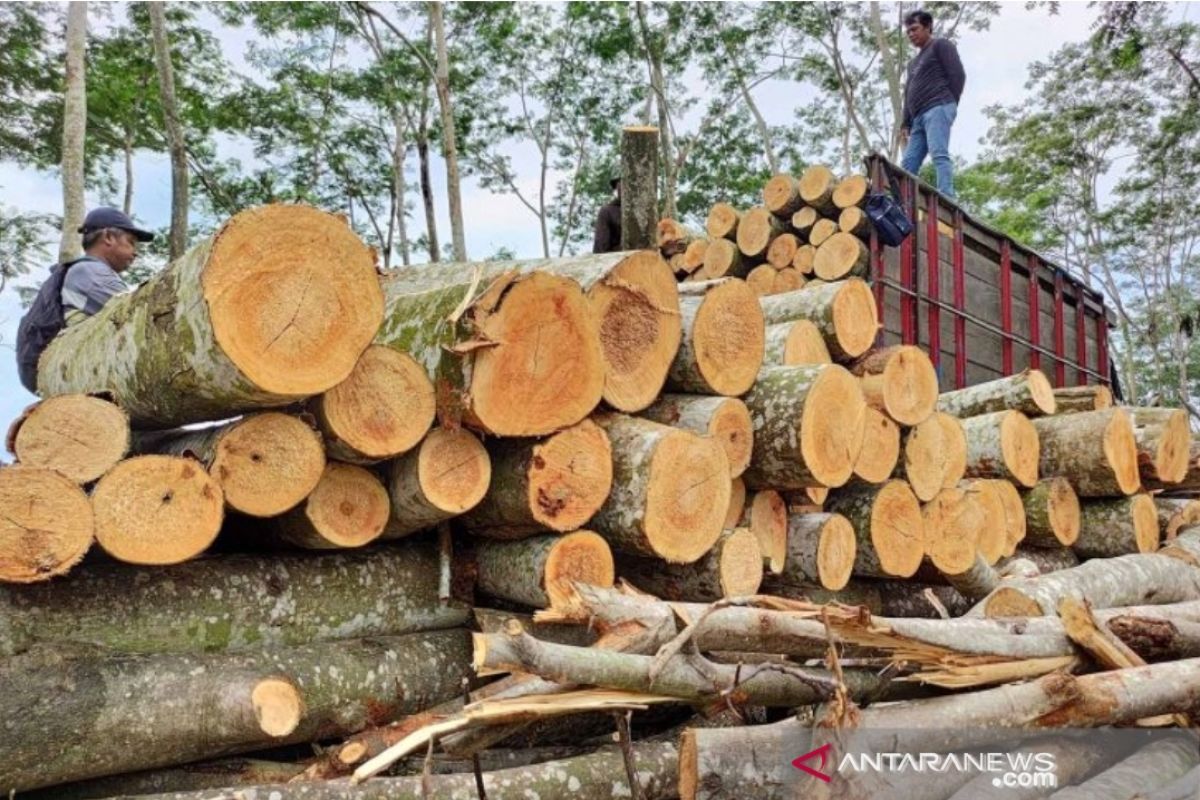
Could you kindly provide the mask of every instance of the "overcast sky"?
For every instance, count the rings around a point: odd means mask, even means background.
[[[1063,2],[1057,16],[1051,16],[1043,9],[1027,10],[1022,2],[1007,2],[989,30],[981,32],[963,31],[958,44],[968,79],[952,135],[951,150],[969,161],[978,154],[987,123],[982,109],[996,103],[1018,103],[1027,95],[1024,86],[1029,65],[1046,57],[1063,44],[1084,39],[1096,12],[1083,2]],[[472,256],[484,257],[505,246],[520,257],[540,256],[540,240],[533,215],[512,197],[494,195],[468,180],[464,186],[464,210],[468,250]],[[135,184],[134,215],[141,223],[157,228],[169,223],[170,181],[169,163],[166,154],[140,153],[135,160]],[[28,211],[61,213],[61,193],[57,175],[21,169],[12,164],[0,162],[0,204]],[[19,385],[11,347],[21,310],[14,292],[0,294],[0,416],[0,424],[6,424],[33,398]],[[791,85],[765,84],[755,91],[755,98],[771,123],[787,123],[806,98]],[[218,34],[227,58],[237,67],[243,67],[245,50],[251,37],[244,31],[223,30]],[[532,154],[514,151],[514,164],[525,187],[537,187]],[[449,225],[445,212],[445,193],[441,189],[443,170],[439,162],[436,166],[441,238],[449,240]],[[1176,5],[1180,16],[1198,17],[1192,3]],[[91,192],[86,199],[90,208],[104,199]]]

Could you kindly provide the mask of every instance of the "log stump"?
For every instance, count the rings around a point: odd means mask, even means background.
[[[745,279],[746,283],[755,294],[760,297],[775,293],[775,283],[778,272],[771,264],[762,264],[750,270]]]
[[[1181,409],[1153,408],[1126,408],[1133,422],[1135,440],[1137,444],[1139,473],[1146,486],[1164,487],[1181,482],[1187,474],[1189,463],[1189,452],[1192,439],[1187,412]]]
[[[784,223],[766,208],[761,206],[757,206],[744,212],[738,225],[736,237],[737,246],[743,256],[755,263],[765,260],[769,246],[776,237],[784,232]]]
[[[964,481],[958,486],[974,498],[982,515],[982,521],[977,531],[977,551],[985,560],[988,565],[995,565],[1001,557],[1008,554],[1008,530],[1006,522],[1006,507],[999,486],[1004,481],[982,479]]]
[[[838,182],[830,169],[821,165],[813,165],[804,170],[799,179],[799,190],[801,198],[805,204],[814,208],[821,213],[827,215],[835,214],[838,209],[832,198]]]
[[[793,514],[788,521],[786,559],[780,578],[790,583],[815,583],[830,591],[842,590],[848,583],[856,560],[857,547],[855,530],[846,518],[839,514],[828,513]]]
[[[712,206],[706,220],[705,228],[710,238],[736,241],[737,230],[741,215],[736,208],[727,203],[720,202]]]
[[[845,210],[854,207],[860,207],[865,204],[870,190],[870,184],[865,176],[856,174],[848,176],[837,183],[832,194],[833,203],[837,208]]]
[[[799,190],[799,182],[793,176],[786,174],[777,174],[767,181],[762,192],[764,206],[772,213],[782,219],[789,219],[803,204]]]
[[[943,462],[943,488],[952,488],[958,484],[966,474],[967,460],[967,445],[966,436],[961,422],[956,418],[942,412],[935,412],[933,418],[937,420],[942,432],[942,444],[945,455]]]
[[[838,226],[840,231],[853,235],[868,243],[873,229],[872,224],[863,209],[858,207],[850,207],[841,211],[838,217]]]
[[[705,252],[701,269],[692,274],[692,279],[701,280],[713,280],[726,277],[735,277],[748,275],[757,262],[752,259],[743,256],[736,243],[725,239],[715,238],[710,240]]]
[[[806,243],[813,226],[821,218],[819,213],[816,209],[806,206],[798,210],[792,215],[791,222],[791,227],[795,234]]]
[[[386,539],[401,538],[466,512],[478,505],[486,494],[492,475],[491,462],[486,449],[475,436],[463,429],[455,430],[436,428],[427,435],[421,445],[392,462],[388,476],[388,492],[391,498],[391,516],[382,535]]]
[[[792,262],[792,268],[801,274],[807,277],[812,275],[814,268],[816,249],[809,244],[801,244],[797,249]]]
[[[87,484],[96,480],[124,457],[130,446],[130,428],[128,418],[120,408],[105,400],[80,394],[66,394],[44,400],[26,409],[10,428],[8,435],[8,449],[23,466],[55,470],[77,484]]]
[[[973,565],[977,554],[980,531],[987,522],[987,516],[981,504],[973,493],[956,488],[942,489],[934,499],[922,507],[922,516],[925,538],[925,554],[930,564],[940,573],[958,575],[968,571]],[[999,506],[999,513],[1003,515],[1003,507]]]
[[[933,416],[919,424],[901,432],[900,456],[897,461],[894,476],[905,479],[920,502],[929,502],[945,487],[946,465],[949,455],[943,426],[937,417]]]
[[[808,239],[808,244],[816,249],[818,257],[822,245],[828,241],[833,236],[838,233],[838,224],[836,220],[823,218],[816,221],[809,232]],[[818,271],[817,277],[825,279]],[[816,256],[814,259],[814,269],[816,264]]]
[[[778,270],[782,270],[793,266],[795,256],[801,244],[800,240],[792,233],[782,233],[773,240],[768,249],[766,257],[768,264]]]
[[[54,470],[24,466],[0,467],[0,583],[35,583],[64,574],[82,559],[91,545],[94,531],[93,510],[87,496],[75,483]]]
[[[918,346],[898,345],[872,351],[855,361],[850,367],[851,372],[861,379],[864,396],[868,405],[885,414],[898,424],[912,426],[921,423],[933,413],[938,401],[938,381],[936,372],[928,356]]]

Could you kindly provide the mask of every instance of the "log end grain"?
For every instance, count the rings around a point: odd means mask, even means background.
[[[1105,426],[1103,434],[1103,450],[1106,460],[1119,489],[1125,494],[1134,494],[1140,487],[1141,482],[1138,464],[1136,438],[1132,421],[1128,413],[1121,409],[1116,409],[1109,412],[1110,418]]]
[[[918,347],[909,345],[887,348],[883,368],[874,375],[875,369],[867,370],[864,374],[865,392],[870,402],[899,424],[911,426],[921,423],[934,413],[938,396],[938,381],[936,372],[928,355]],[[870,363],[874,359],[869,353],[862,361]]]
[[[613,556],[607,541],[592,531],[581,530],[561,536],[551,548],[545,564],[543,576],[545,591],[553,608],[566,604],[574,591],[572,584],[578,583],[607,588],[613,585],[615,578],[615,569]]]
[[[805,206],[793,213],[791,220],[792,227],[801,237],[807,240],[807,236],[813,226],[820,218],[819,212],[814,208]]]
[[[246,210],[233,217],[216,235],[201,280],[215,339],[223,352],[251,382],[266,391],[282,395],[305,396],[323,392],[345,379],[379,328],[383,312],[383,299],[372,252],[340,217],[307,206],[276,204]]]
[[[719,583],[725,597],[735,597],[748,596],[757,593],[762,581],[764,559],[757,536],[751,531],[744,529],[735,529],[726,536],[721,548],[719,560]]]
[[[792,267],[795,255],[801,243],[795,235],[790,233],[782,233],[772,241],[767,250],[767,263],[776,269],[781,270]]]
[[[426,501],[439,510],[448,514],[464,513],[477,505],[486,494],[491,478],[491,460],[486,450],[478,438],[466,431],[437,428],[430,432],[422,443],[418,452],[417,473],[421,491]]]
[[[303,513],[310,529],[318,541],[310,543],[296,541],[297,545],[343,548],[361,547],[375,540],[382,534],[390,516],[390,504],[387,492],[382,482],[375,474],[359,466],[330,461],[316,487],[304,502]]]
[[[762,192],[764,206],[772,213],[781,218],[789,218],[801,205],[798,182],[791,174],[777,174],[767,181]]]
[[[863,354],[871,347],[875,340],[879,324],[875,299],[867,283],[857,278],[845,281],[837,290],[831,305],[832,320],[838,347],[847,358],[854,358]]]
[[[736,478],[743,474],[749,465],[753,449],[753,424],[749,411],[744,402],[735,398],[723,398],[711,417],[708,428],[708,434],[724,448],[730,467],[731,477]]]
[[[1180,408],[1168,414],[1161,433],[1158,447],[1153,459],[1153,476],[1163,483],[1180,483],[1188,472],[1191,436],[1188,413]]]
[[[855,174],[847,177],[837,183],[832,194],[832,202],[840,209],[847,209],[860,206],[865,203],[869,190],[869,184],[867,178],[862,175]]]
[[[742,255],[752,259],[763,259],[774,236],[780,232],[781,225],[772,213],[766,207],[756,206],[743,214],[738,227],[736,236],[737,246]]]
[[[814,271],[820,279],[831,280],[821,275],[817,267],[817,261],[820,257],[820,250],[825,243],[838,232],[838,222],[832,219],[818,219],[809,232],[808,243],[817,250],[814,260]],[[830,262],[827,271],[835,271],[839,269]],[[844,276],[848,272],[841,272],[839,277]],[[827,255],[827,260],[833,257]],[[840,245],[835,250],[841,249]]]
[[[870,513],[870,541],[883,572],[896,577],[910,577],[915,574],[925,553],[926,526],[918,499],[904,481],[892,480],[883,485],[875,496]]]
[[[607,434],[592,421],[586,420],[551,437],[535,446],[528,472],[528,504],[536,521],[547,528],[561,532],[579,529],[597,512],[609,495],[613,482],[612,451]]]
[[[83,558],[93,540],[93,511],[87,495],[72,481],[53,470],[23,466],[0,468],[0,582],[33,583],[66,573]]]
[[[1001,452],[1007,469],[1014,479],[1027,488],[1035,486],[1038,480],[1039,458],[1039,442],[1037,430],[1026,415],[1016,411],[1006,412],[1000,424],[1000,438]]]
[[[641,251],[627,257],[589,290],[588,299],[598,325],[604,368],[603,398],[611,407],[628,412],[640,411],[650,405],[661,391],[681,340],[682,325],[679,313],[678,286],[669,266],[653,251]],[[550,328],[546,333],[556,336]]]
[[[689,275],[694,273],[702,267],[709,240],[705,238],[699,238],[690,242],[682,255],[678,269],[684,274]]]
[[[805,169],[799,179],[798,186],[801,199],[807,204],[821,210],[837,208],[832,203],[832,196],[837,183],[837,179],[829,168],[822,165],[814,165]]]
[[[838,226],[840,231],[851,234],[868,241],[871,231],[871,222],[862,208],[856,207],[850,207],[842,210],[838,217]]]
[[[1158,522],[1158,514],[1152,497],[1148,494],[1140,494],[1131,498],[1130,509],[1137,552],[1142,553],[1152,553],[1158,551],[1160,539],[1160,532]]]
[[[819,279],[827,281],[837,280],[853,275],[858,275],[864,272],[868,264],[869,252],[863,241],[857,236],[850,233],[837,231],[837,224],[830,220],[822,220],[816,224],[810,237],[810,243],[817,247],[814,263],[814,272]],[[817,241],[817,233],[827,221],[833,228],[823,240]]]
[[[283,678],[266,678],[255,685],[251,692],[251,704],[260,729],[270,737],[281,738],[290,735],[300,723],[304,710],[304,705],[299,691],[293,683]]]
[[[783,349],[783,365],[787,366],[811,364],[825,364],[832,363],[832,357],[821,333],[816,324],[808,320],[800,320],[790,323],[782,323],[788,327]]]
[[[187,458],[158,455],[145,455],[123,461],[107,473],[98,483],[92,495],[97,541],[105,551],[118,560],[133,564],[164,565],[179,563],[199,555],[215,540],[223,520],[224,500],[222,490],[197,461]]]
[[[1044,414],[1050,415],[1055,413],[1057,405],[1053,387],[1044,372],[1034,369],[1026,372],[1025,381],[1029,391],[1030,399],[1034,406]]]
[[[705,251],[702,268],[692,275],[692,279],[700,278],[709,279],[722,277],[734,274],[740,270],[741,262],[741,254],[737,244],[727,239],[713,238],[709,243]]]
[[[947,449],[944,443],[947,439],[944,427],[939,418],[935,415],[908,430],[903,436],[902,455],[898,461],[897,476],[906,478],[914,493],[921,502],[930,502],[945,486]]]
[[[601,400],[607,377],[607,365],[601,343],[608,320],[602,316],[600,329],[578,283],[568,278],[536,271],[508,284],[496,309],[477,323],[480,340],[496,344],[475,349],[470,392],[471,412],[483,429],[501,436],[540,436],[579,422],[591,412]],[[664,262],[663,267],[672,285],[674,277]],[[646,256],[657,263],[662,259],[652,252]]]
[[[749,271],[745,279],[746,283],[757,296],[766,296],[774,293],[775,282],[778,272],[776,268],[769,264],[762,264]]]
[[[813,273],[816,250],[811,244],[801,244],[796,250],[791,266],[802,275],[809,276]]]
[[[326,464],[325,452],[319,434],[297,417],[277,412],[266,412],[246,418],[219,438],[209,472],[221,489],[226,503],[230,508],[254,517],[269,517],[281,514],[297,505],[314,490],[323,475]]]
[[[1027,522],[1025,508],[1019,491],[1011,482],[1003,480],[996,480],[992,482],[998,492],[1004,508],[1005,544],[1003,555],[1012,556],[1027,534]]]
[[[731,529],[737,526],[744,513],[747,496],[747,492],[744,480],[740,476],[731,480],[730,501],[723,529]]]
[[[831,591],[842,590],[849,582],[852,572],[857,550],[855,533],[849,521],[840,514],[830,514],[821,528],[816,556],[818,579],[822,586]]]
[[[727,203],[719,202],[712,206],[706,220],[705,230],[712,239],[734,240],[735,238],[740,218],[740,214],[735,207]]]
[[[368,461],[382,460],[402,454],[418,444],[433,423],[436,407],[433,385],[423,367],[407,354],[382,345],[372,345],[360,357],[349,377],[323,395],[317,405],[319,419],[325,434]]]
[[[691,563],[703,556],[720,536],[729,506],[731,479],[723,448],[716,442],[685,431],[673,431],[662,437],[651,457],[644,522],[645,534],[653,550],[665,560],[676,563]]]
[[[807,282],[804,275],[790,266],[786,268],[777,270],[774,280],[772,292],[774,294],[792,291],[803,288]]]
[[[849,479],[862,447],[866,405],[857,381],[848,371],[836,365],[827,365],[820,368],[820,374],[816,377],[805,401],[799,424],[801,450],[805,464],[813,476],[822,486],[835,487],[845,484]]]
[[[963,482],[960,487],[973,496],[982,513],[981,524],[978,529],[977,544],[978,553],[983,556],[989,566],[996,564],[1002,556],[1008,554],[1008,530],[1006,524],[1006,509],[1000,486],[1005,481],[980,479]]]
[[[942,488],[952,488],[958,484],[965,475],[967,464],[967,442],[964,429],[960,421],[956,418],[944,412],[935,412],[934,416],[941,430],[942,446],[944,455],[943,466],[944,471],[942,484]]]
[[[762,310],[757,297],[744,281],[728,280],[708,290],[696,312],[691,334],[691,345],[701,376],[714,393],[729,396],[740,396],[751,388],[762,364],[765,348],[765,323]]]
[[[28,467],[53,469],[75,483],[86,484],[96,480],[124,457],[130,447],[130,427],[128,417],[114,404],[102,399],[80,394],[70,394],[49,398],[31,407],[14,423],[9,433],[9,449],[21,464]]]
[[[770,572],[778,574],[784,569],[788,543],[788,511],[786,502],[778,492],[771,490],[762,490],[754,494],[742,518],[742,525],[751,531],[757,539],[762,558]]]
[[[1044,614],[1038,602],[1015,587],[1006,587],[1002,586],[989,595],[984,604],[984,615],[989,618],[1019,618],[1044,616]]]
[[[863,443],[853,469],[855,476],[869,483],[883,483],[894,473],[900,452],[900,429],[898,425],[881,412],[868,406],[865,410]]]
[[[979,533],[987,521],[987,515],[975,494],[956,488],[941,490],[937,496],[922,508],[925,537],[925,551],[933,565],[944,574],[958,575],[964,573],[973,565],[978,548]],[[999,513],[1003,515],[1003,507],[999,505]],[[1002,524],[1002,516],[995,522]]]
[[[1069,547],[1075,543],[1079,537],[1081,525],[1081,508],[1078,496],[1066,478],[1053,477],[1049,488],[1047,502],[1047,514],[1052,532],[1059,543],[1065,547]]]

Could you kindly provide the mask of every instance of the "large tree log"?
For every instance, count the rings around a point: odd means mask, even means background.
[[[814,165],[805,169],[799,179],[799,189],[801,197],[805,204],[816,209],[822,214],[831,215],[837,212],[838,207],[833,200],[833,195],[838,183],[837,179],[830,169],[822,165]]]
[[[739,252],[754,264],[765,260],[766,254],[773,239],[784,232],[784,223],[767,209],[761,206],[756,206],[744,212],[738,225],[736,239]]]
[[[692,563],[709,550],[720,534],[728,510],[731,487],[728,463],[722,447],[715,441],[651,421],[618,414],[599,414],[594,420],[606,431],[612,444],[614,484],[608,498],[589,525],[608,540],[615,550],[660,558],[673,563]]]
[[[66,573],[82,559],[92,544],[94,531],[93,509],[86,494],[73,482],[54,470],[22,466],[0,467],[0,583],[35,583]]]
[[[933,413],[938,402],[938,379],[932,363],[924,351],[915,346],[897,345],[869,352],[850,365],[851,372],[861,379],[864,396],[868,405],[884,413],[898,424],[912,426],[923,422]]]
[[[744,394],[753,383],[763,360],[765,331],[764,320],[758,298],[743,280],[729,279],[688,286],[680,300],[680,309],[684,333],[682,341],[669,370],[668,384],[674,391],[733,396]]]
[[[895,467],[895,477],[907,480],[917,498],[923,502],[931,501],[942,489],[946,488],[947,462],[952,456],[952,448],[947,445],[944,426],[938,417],[933,416],[915,426],[901,432],[900,454]]]
[[[91,564],[60,583],[20,587],[0,587],[0,655],[18,654],[38,642],[53,644],[72,642],[123,653],[232,650],[299,644],[328,639],[400,634],[463,625],[468,615],[463,606],[438,600],[438,553],[430,541],[413,541],[382,548],[334,554],[226,555],[148,571],[121,564]]]
[[[934,499],[922,507],[922,517],[924,533],[924,552],[928,563],[941,574],[961,575],[969,570],[975,562],[980,532],[987,519],[984,508],[973,493],[956,488],[941,490]],[[1003,506],[998,506],[999,513],[1003,513]]]
[[[640,589],[669,600],[699,602],[754,595],[758,590],[763,577],[763,553],[753,532],[744,527],[723,532],[711,549],[698,560],[687,564],[665,564],[659,559],[625,555],[617,555],[617,573]]]
[[[134,450],[143,453],[156,453],[193,458],[202,464],[222,491],[225,504],[231,509],[254,517],[274,517],[296,506],[316,488],[326,466],[326,456],[320,435],[301,418],[278,412],[263,412],[220,425],[195,430],[179,429],[165,432],[142,434],[135,437]]]
[[[1185,498],[1171,498],[1155,497],[1154,501],[1159,524],[1159,532],[1163,542],[1169,542],[1174,539],[1180,530],[1185,527],[1200,522],[1200,500]]]
[[[777,174],[767,181],[762,191],[764,205],[769,211],[782,219],[789,219],[803,204],[799,190],[799,181],[790,174]]]
[[[773,240],[767,251],[767,263],[778,271],[791,268],[797,251],[801,243],[795,234],[783,233]]]
[[[753,424],[748,410],[741,400],[728,397],[712,397],[676,394],[663,394],[656,403],[643,412],[643,416],[654,421],[710,437],[720,443],[724,450],[730,466],[731,477],[739,477],[749,465],[753,447]]]
[[[1180,409],[1152,408],[1126,408],[1133,422],[1138,454],[1138,469],[1145,485],[1169,487],[1182,481],[1187,474],[1191,441],[1188,412]]]
[[[193,558],[208,548],[219,533],[224,516],[224,503],[222,490],[199,463],[189,458],[157,455],[130,458],[110,470],[97,484],[92,495],[97,543],[112,557],[129,563],[148,565],[170,565]]]
[[[402,454],[418,444],[433,423],[436,407],[433,385],[422,366],[405,353],[379,345],[371,345],[360,357],[349,377],[317,398],[312,406],[331,458],[349,463],[370,464]]]
[[[760,300],[765,320],[770,324],[806,319],[818,325],[831,355],[837,360],[850,360],[862,355],[871,347],[877,334],[878,320],[874,298],[867,283],[855,278],[768,297]]]
[[[779,294],[800,289],[807,285],[807,280],[803,273],[789,266],[788,268],[777,270],[771,294]]]
[[[732,479],[731,486],[730,502],[723,529],[728,529],[736,526],[742,518],[745,507],[747,494],[745,484],[741,477]]]
[[[345,378],[379,326],[383,304],[370,251],[340,218],[305,206],[280,204],[243,211],[132,293],[115,298],[92,318],[63,332],[44,352],[39,363],[39,391],[44,397],[70,393],[106,393],[130,415],[134,426],[164,428],[196,421],[225,418],[242,411],[287,404],[327,390]]]
[[[852,573],[857,554],[856,532],[845,516],[834,513],[792,514],[788,519],[786,558],[781,572],[783,580],[797,584],[805,582],[817,583],[833,592],[846,587]]]
[[[1195,767],[1198,759],[1195,743],[1182,738],[1153,741],[1118,763],[1083,782],[1054,793],[1053,800],[1126,800],[1133,797],[1140,797],[1144,792],[1169,783]]]
[[[130,446],[130,429],[128,417],[119,407],[105,400],[80,394],[68,394],[48,399],[27,408],[8,430],[7,448],[23,466],[52,469],[78,484],[86,484],[96,480],[125,456]]]
[[[799,489],[811,486],[837,487],[847,482],[862,445],[865,405],[857,381],[844,369],[835,365],[765,367],[745,401],[755,425],[753,454],[750,467],[745,474],[747,486],[753,488]]]
[[[712,280],[729,277],[747,276],[757,262],[743,255],[735,242],[726,239],[716,238],[710,240],[705,251],[702,268],[693,273],[689,280],[694,281]]]
[[[783,570],[788,553],[789,525],[789,517],[787,504],[781,495],[773,490],[761,490],[754,493],[739,520],[740,526],[749,529],[755,536],[758,542],[765,567],[773,573],[778,573]]]
[[[403,636],[319,643],[288,648],[213,655],[178,654],[100,659],[81,658],[52,661],[29,652],[1,668],[10,690],[1,701],[8,730],[0,774],[0,786],[19,789],[166,765],[256,749],[271,743],[305,742],[342,735],[410,713],[458,694],[470,668],[467,633],[461,629]],[[57,690],[64,685],[74,685],[72,693]]]
[[[1037,484],[1039,465],[1039,440],[1038,431],[1026,416],[1018,411],[1000,411],[961,419],[967,442],[967,462],[966,475],[970,477],[999,478],[1010,480],[1028,488]]]
[[[853,566],[853,573],[879,577],[912,577],[920,565],[925,551],[926,532],[920,505],[908,485],[902,481],[892,480],[878,486],[863,486],[849,487],[831,494],[825,503],[826,511],[844,516],[853,528],[857,543]]]
[[[388,493],[391,498],[392,513],[383,534],[384,539],[400,538],[425,529],[470,510],[479,504],[486,494],[491,480],[492,466],[487,451],[475,436],[463,429],[453,430],[438,427],[427,435],[420,446],[392,462],[388,478]]]
[[[1031,417],[1053,414],[1056,408],[1054,391],[1045,375],[1039,370],[1026,369],[1014,375],[942,394],[938,399],[937,406],[939,410],[961,418],[993,413],[1005,410],[1019,411]]]
[[[1103,410],[1112,407],[1112,393],[1107,387],[1098,385],[1091,386],[1065,387],[1054,389],[1054,394],[1056,402],[1056,414],[1074,413],[1085,411]]]
[[[865,204],[870,190],[869,180],[863,175],[853,174],[844,178],[837,183],[831,196],[832,201],[837,208],[845,210],[854,207],[859,207]]]
[[[865,411],[863,443],[853,468],[854,478],[869,483],[883,483],[894,473],[900,455],[900,429],[898,425],[881,412],[869,406]]]
[[[976,553],[974,560],[968,567],[960,571],[945,571],[941,573],[946,581],[968,600],[977,601],[988,595],[1000,585],[1001,579],[999,574],[987,560],[982,553]]]
[[[300,548],[322,550],[361,547],[377,539],[383,532],[390,518],[390,506],[388,494],[382,482],[375,474],[360,466],[330,461],[318,485],[300,505],[267,523],[269,535],[278,541]]]
[[[817,278],[827,281],[841,280],[851,276],[864,276],[869,272],[870,254],[868,248],[860,237],[851,233],[836,231],[837,222],[822,220],[816,224],[810,237],[810,243],[817,247],[814,263],[814,272]],[[817,242],[818,232],[826,221],[836,229],[823,241]]]
[[[1094,499],[1083,503],[1081,507],[1081,533],[1071,547],[1082,558],[1106,558],[1134,553],[1151,553],[1159,548],[1159,529],[1154,501],[1148,494],[1139,494],[1129,497],[1110,499]]]
[[[736,241],[736,234],[741,215],[734,206],[723,202],[718,202],[712,206],[706,219],[705,229],[710,238]]]
[[[943,488],[953,488],[965,477],[967,464],[967,445],[966,436],[961,420],[943,412],[934,412],[933,418],[937,420],[942,433],[942,444],[945,454],[943,461]]]
[[[1147,603],[1162,604],[1200,599],[1200,570],[1181,560],[1158,554],[1136,554],[1092,561],[1030,579],[1008,582],[974,607],[969,613],[991,617],[1035,616],[1056,614],[1058,601],[1066,597],[1075,597],[1087,600],[1094,609]]]
[[[474,544],[470,558],[478,589],[489,596],[535,608],[553,607],[560,603],[569,591],[569,582],[577,582],[604,587],[612,585],[615,573],[612,552],[603,538],[589,531],[578,531],[563,535],[542,535],[514,541],[479,541]]]
[[[838,232],[838,223],[836,219],[824,218],[816,221],[809,233],[808,240],[809,244],[819,251],[820,247],[829,239]],[[814,273],[816,273],[815,254],[814,255]],[[819,273],[816,277],[820,278]]]
[[[842,210],[838,216],[838,225],[839,231],[853,235],[864,241],[869,242],[873,227],[870,219],[862,208],[856,207],[851,207]]]
[[[516,439],[493,439],[486,444],[491,464],[491,481],[483,500],[462,518],[463,525],[478,534],[494,538],[520,538],[541,531],[567,532],[582,527],[599,509],[611,490],[613,477],[611,445],[605,432],[589,419],[542,440]]]
[[[704,259],[710,239],[706,238],[697,238],[690,242],[682,255],[681,260],[682,269],[683,273],[689,275],[693,274],[703,267]]]
[[[22,797],[28,800],[99,800],[120,796],[137,796],[173,792],[194,792],[215,788],[285,783],[304,771],[305,764],[235,757],[231,758],[102,777],[23,793]]]
[[[1062,477],[1050,477],[1042,480],[1033,488],[1021,493],[1026,515],[1027,524],[1025,542],[1027,546],[1050,548],[1069,547],[1079,538],[1081,523],[1081,508],[1079,500],[1069,481]]]
[[[1200,767],[1196,767],[1174,781],[1150,791],[1141,793],[1135,796],[1137,800],[1193,800],[1200,791]]]
[[[1140,486],[1136,443],[1132,421],[1127,411],[1117,408],[1106,410],[1034,419],[1033,424],[1037,430],[1040,447],[1039,473],[1047,477],[1062,475],[1069,480],[1080,497],[1100,497],[1134,494]]]
[[[810,320],[798,320],[793,322],[785,322],[766,326],[765,338],[764,364],[790,366],[812,364],[832,363],[832,359],[819,328]]]
[[[833,592],[815,584],[796,584],[782,581],[776,576],[767,575],[764,579],[764,591],[781,597],[818,603],[832,602],[861,606],[872,613],[890,617],[907,617],[940,618],[946,615],[959,616],[970,608],[970,602],[951,586],[919,583],[911,580],[852,579],[843,589]]]

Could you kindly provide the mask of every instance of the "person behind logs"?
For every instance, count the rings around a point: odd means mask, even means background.
[[[112,297],[128,290],[120,275],[131,266],[137,254],[137,243],[153,241],[154,234],[137,227],[127,215],[115,208],[101,207],[89,212],[78,232],[82,234],[83,256],[54,267],[18,326],[17,345],[18,372],[22,383],[31,391],[35,391],[38,359],[47,346],[62,329],[76,324],[100,311]]]
[[[918,10],[905,15],[904,24],[908,39],[918,52],[908,65],[901,132],[902,141],[907,142],[902,161],[905,170],[916,174],[927,154],[931,156],[936,173],[937,191],[954,198],[952,161],[949,152],[950,133],[965,83],[965,73],[955,45],[947,39],[934,37],[932,33],[932,16],[926,11]]]
[[[621,247],[621,194],[620,177],[613,177],[610,181],[610,186],[615,192],[613,199],[599,209],[595,225],[593,249],[594,254],[619,251]]]

